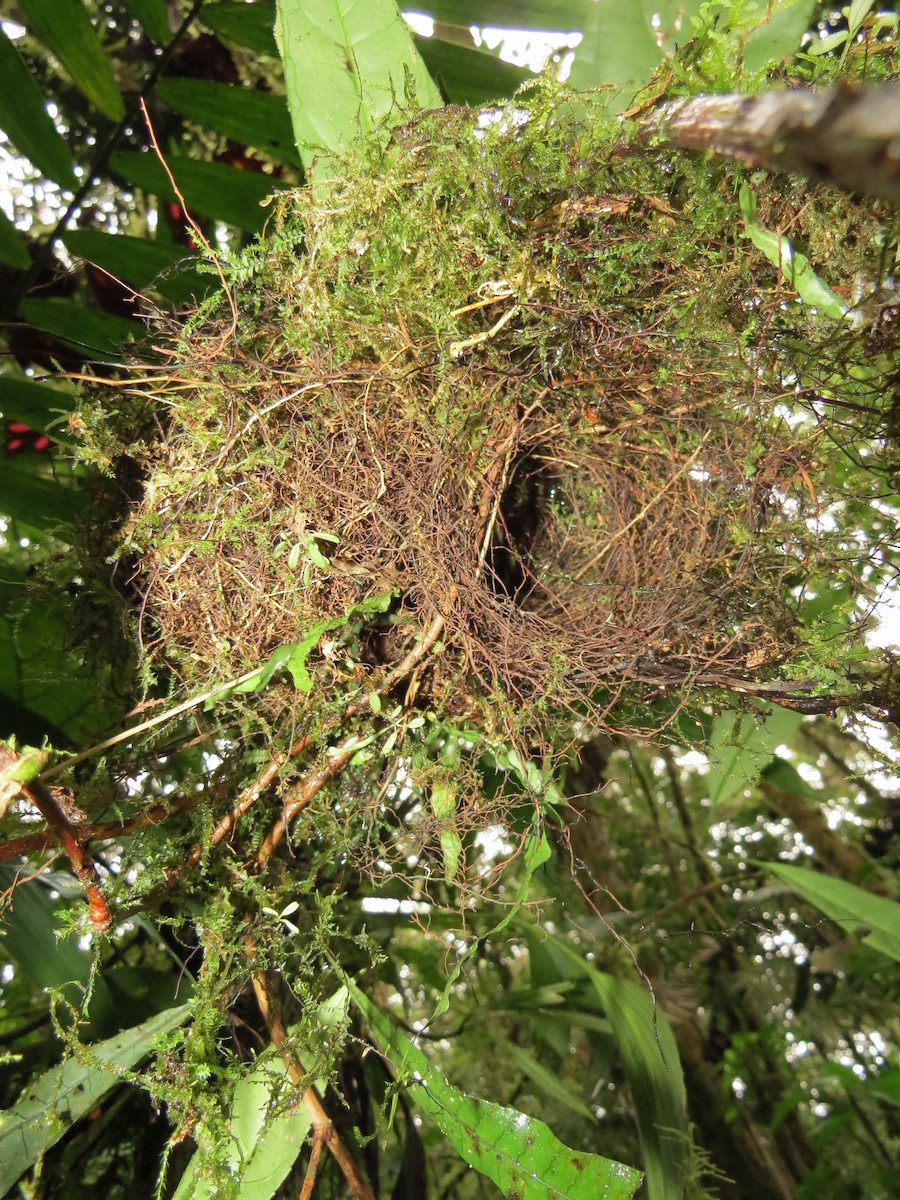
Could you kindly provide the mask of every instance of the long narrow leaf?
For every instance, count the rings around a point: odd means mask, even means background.
[[[75,85],[92,104],[113,121],[120,121],[124,115],[124,103],[110,65],[109,59],[83,5],[80,0],[20,0],[28,28],[37,36],[58,60]]]
[[[76,182],[68,149],[47,111],[42,93],[4,29],[0,26],[0,125],[16,148],[44,174],[64,188],[74,187]]]
[[[169,78],[157,83],[156,91],[159,97],[185,117],[241,144],[257,149],[276,161],[286,163],[299,163],[293,139],[291,120],[284,98],[271,93],[204,80]]]
[[[222,164],[172,156],[167,161],[190,212],[194,215],[221,221],[249,232],[255,232],[261,227],[266,217],[264,202],[270,195],[288,185],[266,174],[241,170]],[[167,200],[175,200],[175,194],[164,169],[156,159],[148,153],[131,152],[113,155],[110,164],[114,172],[136,187]]]
[[[204,5],[202,16],[203,23],[214,31],[223,42],[246,47],[260,54],[277,57],[278,53],[274,30],[276,15],[275,1],[259,0],[251,5],[242,0],[223,0],[223,2]]]
[[[189,1005],[182,1005],[159,1015],[106,1041],[90,1047],[86,1062],[73,1058],[39,1076],[18,1100],[14,1108],[0,1114],[0,1194],[5,1194],[25,1172],[110,1090],[121,1081],[121,1071],[133,1068],[151,1052],[155,1038],[178,1027],[187,1020],[191,1010]]]
[[[666,1015],[656,1007],[645,988],[596,969],[562,939],[554,938],[544,947],[553,955],[585,974],[595,989],[603,1011],[608,1020],[631,1087],[641,1144],[648,1200],[682,1200],[688,1152],[686,1093],[677,1045]]]
[[[417,104],[426,107],[441,103],[440,95],[413,44],[412,37],[393,0],[324,0],[313,6],[302,0],[278,0],[276,35],[284,63],[286,86],[295,139],[306,166],[310,166],[316,154],[335,152],[358,136],[382,124],[397,105],[403,103],[411,87]]]
[[[766,871],[776,876],[810,903],[851,933],[868,930],[862,941],[900,963],[900,904],[887,898],[873,894],[846,881],[804,868],[780,863],[757,863]]]
[[[233,1181],[234,1190],[228,1193],[236,1200],[269,1200],[284,1180],[301,1151],[310,1129],[310,1119],[304,1107],[292,1111],[287,1107],[285,1096],[286,1069],[279,1055],[267,1051],[257,1061],[251,1074],[236,1084],[232,1101],[229,1131],[231,1135],[225,1168]],[[210,1176],[206,1164],[219,1133],[204,1127],[198,1133],[198,1149],[180,1181],[172,1200],[206,1200],[218,1194],[218,1181]]]
[[[21,235],[5,212],[0,210],[0,261],[21,270],[26,270],[30,264],[31,258]]]
[[[351,982],[348,990],[401,1079],[415,1080],[407,1088],[411,1099],[437,1126],[467,1163],[493,1181],[505,1195],[527,1200],[628,1200],[640,1182],[640,1171],[598,1155],[580,1153],[564,1146],[544,1123],[518,1111],[472,1097],[450,1085],[438,1071],[431,1067],[425,1055]]]

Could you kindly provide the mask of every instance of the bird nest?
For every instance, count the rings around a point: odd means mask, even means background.
[[[433,112],[360,144],[325,183],[280,197],[260,243],[219,263],[224,289],[160,345],[166,361],[134,385],[153,394],[159,434],[129,447],[147,481],[122,537],[121,554],[139,566],[143,646],[196,686],[232,678],[294,648],[294,683],[334,696],[362,692],[378,672],[404,674],[404,698],[487,728],[538,736],[552,714],[579,729],[635,730],[647,696],[672,695],[674,709],[695,689],[777,679],[799,651],[798,624],[790,596],[810,557],[812,443],[785,424],[768,389],[765,331],[773,313],[759,302],[756,253],[728,230],[733,201],[714,168],[623,153],[601,107],[540,90],[513,108],[485,116],[461,108]],[[414,677],[396,669],[420,653]]]

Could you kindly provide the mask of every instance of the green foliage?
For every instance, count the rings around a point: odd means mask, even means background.
[[[391,3],[305,5],[27,2],[28,30],[0,34],[0,128],[27,159],[12,221],[0,216],[7,350],[0,411],[57,444],[10,453],[0,474],[0,661],[4,890],[0,1180],[41,1196],[266,1196],[347,1194],[326,1149],[316,1170],[298,1094],[314,1086],[343,1145],[382,1194],[459,1196],[631,1196],[643,1170],[650,1200],[763,1195],[888,1198],[897,1143],[896,930],[896,761],[875,718],[899,711],[893,663],[862,641],[863,613],[896,575],[896,223],[872,205],[647,145],[639,121],[657,98],[795,79],[882,78],[895,71],[895,15],[856,1],[836,31],[807,0],[625,5],[585,0],[434,0],[435,36],[412,39]],[[550,590],[571,587],[573,543],[602,566],[622,559],[622,525],[647,539],[636,576],[618,592],[594,563],[590,597],[563,648],[542,623],[479,674],[473,566],[452,595],[411,554],[443,503],[449,551],[486,544],[464,520],[481,488],[486,506],[505,490],[523,513],[543,501],[569,564],[507,544],[509,571],[526,564]],[[472,23],[581,31],[570,81],[600,95],[518,87],[529,75],[471,40]],[[418,486],[403,457],[424,430],[440,463],[466,447],[457,493]],[[298,460],[337,445],[349,411],[357,423],[334,473],[310,471],[305,493],[288,487]],[[612,675],[584,685],[590,633],[605,652],[628,631]],[[528,454],[488,478],[500,418]],[[685,630],[699,585],[708,589],[714,645]],[[274,596],[282,623],[251,644],[249,608]],[[212,574],[188,602],[176,572],[181,555]],[[211,653],[165,621],[183,613],[211,637]],[[554,463],[545,495],[520,488],[537,461]],[[390,518],[362,556],[357,531],[372,514]],[[636,503],[609,481],[634,478],[642,462],[647,489]],[[444,99],[493,111],[411,114]],[[543,424],[530,445],[517,421],[533,402]],[[143,94],[172,183],[135,106]],[[223,561],[242,571],[228,591],[212,584]],[[216,630],[226,597],[237,604],[228,637]],[[490,620],[513,607],[501,588],[490,595]],[[76,875],[45,870],[63,848]],[[343,523],[332,509],[343,494],[357,506]],[[409,533],[400,554],[384,554],[399,526]],[[291,191],[314,165],[315,194]],[[719,671],[704,690],[698,662]]]

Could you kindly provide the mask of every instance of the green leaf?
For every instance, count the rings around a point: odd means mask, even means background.
[[[22,302],[19,309],[20,315],[30,324],[84,353],[86,359],[117,359],[125,345],[140,341],[145,335],[145,328],[136,321],[89,309],[85,304],[58,297],[43,300],[29,299]]]
[[[119,678],[112,679],[110,670],[94,660],[87,645],[77,645],[73,636],[72,598],[63,589],[58,596],[43,595],[40,603],[29,603],[28,586],[34,582],[8,562],[3,562],[0,575],[0,733],[16,731],[38,739],[46,734],[59,746],[61,737],[75,744],[88,744],[104,734],[121,719],[125,704]],[[14,460],[0,474],[0,487],[5,488]],[[0,513],[10,507],[6,500],[0,496]],[[47,493],[37,493],[37,504],[42,502]],[[60,487],[55,488],[63,496],[73,494]],[[35,492],[29,492],[29,500],[35,504]],[[21,536],[22,526],[15,525],[16,535]],[[45,517],[42,524],[54,526]]]
[[[240,45],[261,54],[277,58],[278,52],[274,30],[276,15],[275,3],[260,2],[249,4],[242,0],[228,0],[224,2],[204,5],[201,21],[214,32],[224,43]]]
[[[75,395],[60,388],[43,385],[7,374],[0,374],[0,413],[5,419],[24,422],[34,429],[48,434],[61,443],[73,441],[67,434],[64,422],[65,416],[75,408]]]
[[[274,1195],[302,1151],[311,1126],[307,1109],[299,1105],[294,1112],[288,1101],[296,1099],[296,1092],[287,1079],[287,1071],[281,1056],[273,1050],[264,1052],[256,1061],[251,1073],[237,1082],[234,1089],[229,1126],[231,1137],[224,1169],[237,1187],[228,1193],[235,1200],[267,1200]],[[172,1200],[204,1200],[220,1194],[219,1185],[222,1181],[211,1178],[205,1166],[220,1135],[203,1126],[200,1131],[197,1150],[180,1181]]]
[[[597,970],[561,938],[552,938],[550,950],[588,977],[598,995],[602,1008],[612,1027],[614,1040],[622,1059],[632,1092],[642,1150],[648,1200],[682,1200],[688,1156],[686,1092],[677,1045],[665,1014],[654,1003],[646,989],[633,982]]]
[[[807,901],[851,933],[870,930],[862,939],[867,945],[900,962],[900,904],[887,898],[870,893],[848,882],[805,868],[779,863],[756,862],[756,865],[779,878]]]
[[[424,0],[417,10],[427,12],[437,21],[455,25],[525,29],[574,31],[582,29],[594,8],[594,0],[519,0],[512,6],[508,0]]]
[[[172,31],[169,24],[167,0],[124,0],[125,6],[141,24],[148,35],[161,46],[167,45],[172,37]]]
[[[37,1077],[17,1100],[14,1108],[0,1113],[0,1194],[6,1194],[23,1174],[110,1090],[121,1082],[121,1072],[132,1069],[150,1054],[155,1039],[185,1023],[191,1012],[190,1005],[182,1005],[123,1032],[108,1040],[86,1048],[85,1062],[72,1058]]]
[[[7,459],[0,474],[0,514],[27,525],[30,529],[53,533],[64,532],[73,525],[84,511],[88,497],[78,486],[78,480],[60,464],[57,474],[52,473],[45,455],[38,464],[28,454],[17,454]]]
[[[505,1054],[518,1068],[521,1072],[529,1077],[539,1090],[577,1114],[590,1120],[595,1121],[595,1115],[579,1096],[564,1082],[557,1071],[550,1069],[542,1064],[523,1048],[513,1043],[508,1043],[505,1048]]]
[[[44,44],[57,59],[76,86],[89,101],[107,117],[117,122],[124,117],[125,107],[107,55],[81,0],[20,0],[27,26]]]
[[[272,93],[205,80],[165,78],[156,85],[156,94],[174,109],[189,119],[241,144],[263,152],[268,157],[282,163],[296,163],[300,161],[294,144],[290,115],[284,98]]]
[[[72,163],[66,143],[56,128],[46,109],[43,96],[36,82],[26,67],[5,30],[0,25],[0,78],[3,82],[0,92],[0,126],[20,153],[30,160],[39,171],[63,187],[71,189],[77,185],[72,169]]]
[[[789,240],[785,237],[764,229],[755,224],[756,204],[755,194],[745,181],[740,189],[740,205],[745,222],[744,233],[779,271],[790,287],[796,291],[804,302],[819,309],[832,319],[842,320],[849,310],[814,271],[808,259],[799,252],[795,252]]]
[[[21,234],[5,212],[0,209],[0,261],[20,270],[27,270],[31,262],[31,257]]]
[[[289,105],[296,143],[307,168],[319,152],[332,153],[350,144],[356,137],[384,124],[405,100],[411,85],[416,104],[424,108],[441,104],[440,94],[415,48],[412,37],[393,0],[323,0],[315,6],[300,0],[277,0],[276,36],[283,60]]]
[[[615,95],[612,106],[617,109],[627,108],[638,90],[648,82],[654,71],[676,44],[684,45],[694,34],[691,18],[699,12],[703,0],[639,0],[631,4],[624,4],[619,0],[598,0],[588,8],[583,25],[583,39],[576,49],[568,82],[576,91],[611,84]]]
[[[258,231],[267,215],[263,204],[273,193],[290,185],[263,173],[240,170],[225,164],[199,161],[181,156],[173,156],[166,159],[190,212],[195,215],[221,221],[249,232]],[[112,155],[110,163],[112,170],[134,186],[168,201],[174,201],[176,197],[165,171],[156,158],[148,153],[133,152]]]
[[[710,763],[708,782],[709,799],[715,803],[722,803],[756,781],[760,773],[770,762],[777,746],[787,742],[796,731],[802,720],[802,715],[785,709],[778,709],[765,716],[761,711],[759,716],[725,711],[714,720],[707,753]]]
[[[767,5],[765,19],[748,36],[745,43],[743,65],[749,72],[757,72],[779,63],[787,56],[799,50],[802,38],[811,24],[816,0],[782,0],[776,5]]]
[[[427,38],[415,36],[414,42],[429,73],[438,84],[449,102],[479,105],[500,99],[511,97],[522,84],[536,77],[532,71],[501,60],[495,54],[443,41],[436,37]]]
[[[772,760],[761,773],[761,778],[763,782],[792,795],[818,802],[822,800],[822,791],[811,786],[805,781],[795,767],[782,757],[775,755]]]
[[[497,1185],[505,1196],[515,1196],[523,1200],[624,1200],[632,1196],[640,1181],[640,1173],[633,1168],[598,1155],[579,1153],[562,1144],[544,1123],[515,1110],[478,1099],[452,1087],[423,1054],[352,982],[348,982],[349,992],[398,1075],[400,1082],[406,1082],[409,1097],[438,1126],[464,1160]]]
[[[211,286],[211,281],[201,278],[194,269],[198,258],[180,246],[126,235],[106,233],[98,230],[73,230],[65,233],[62,240],[71,253],[95,264],[116,278],[139,289],[152,289],[176,303],[201,295]]]

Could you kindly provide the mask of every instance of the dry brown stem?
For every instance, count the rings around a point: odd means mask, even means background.
[[[301,1102],[308,1112],[313,1132],[313,1147],[306,1179],[314,1181],[315,1175],[312,1158],[316,1153],[316,1146],[325,1145],[333,1156],[353,1194],[361,1200],[375,1200],[374,1194],[360,1174],[355,1162],[334,1127],[314,1087],[309,1085],[302,1094]],[[252,984],[260,1010],[273,1043],[284,1061],[289,1077],[299,1088],[305,1084],[306,1071],[288,1044],[282,1020],[280,994],[280,978],[268,973],[257,973],[252,976]]]

